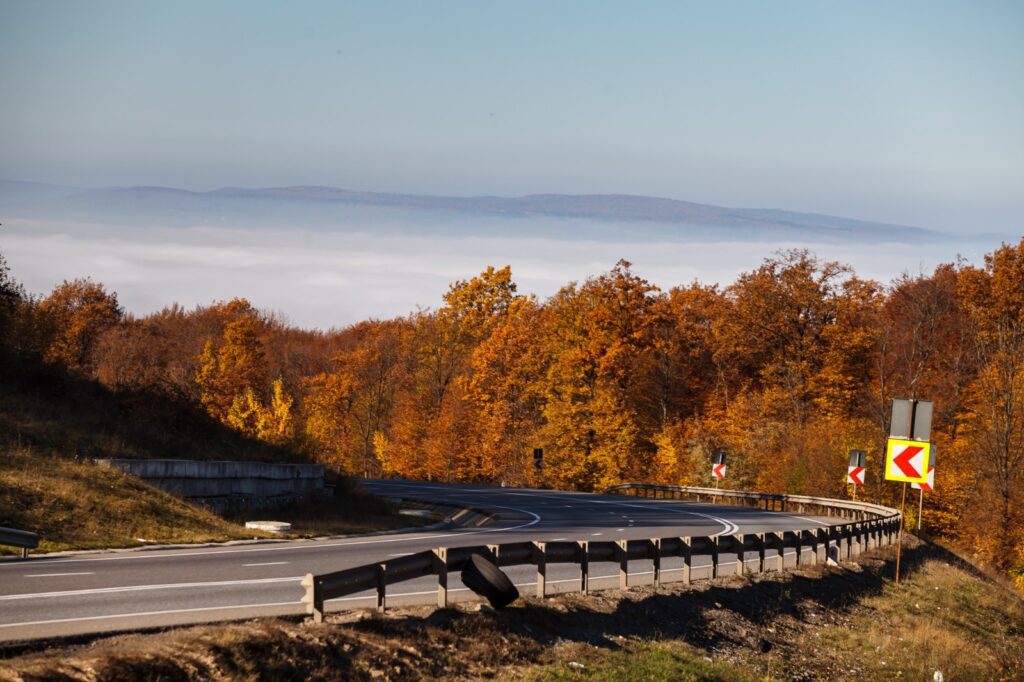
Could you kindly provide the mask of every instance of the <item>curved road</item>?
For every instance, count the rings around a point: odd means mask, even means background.
[[[32,556],[28,561],[0,560],[0,639],[6,641],[243,618],[303,614],[301,580],[306,573],[324,573],[438,547],[535,540],[601,540],[782,531],[815,524],[827,525],[829,519],[699,503],[555,491],[396,481],[364,481],[364,485],[380,495],[491,509],[498,517],[484,526],[371,536],[249,544]],[[437,579],[427,577],[389,587],[388,604],[433,603]],[[551,566],[548,577],[548,591],[575,589],[578,574],[572,566]],[[618,585],[616,568],[593,563],[591,587]],[[524,594],[533,589],[533,568],[524,566],[507,570]],[[372,605],[373,597],[359,595],[327,603],[327,611]],[[453,601],[473,597],[452,574],[449,592]],[[645,575],[644,561],[631,562],[631,574]],[[668,563],[662,568],[667,582],[678,567]],[[695,562],[693,578],[701,578],[701,565]]]

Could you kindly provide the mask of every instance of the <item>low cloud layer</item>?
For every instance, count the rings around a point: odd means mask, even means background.
[[[338,328],[368,318],[386,318],[406,314],[420,307],[437,307],[450,282],[471,277],[490,265],[510,265],[521,292],[533,293],[544,299],[568,282],[605,272],[620,259],[629,260],[638,274],[665,289],[694,281],[727,284],[780,249],[807,247],[823,258],[851,264],[860,276],[887,282],[903,272],[928,272],[938,263],[953,261],[960,255],[975,263],[998,243],[933,244],[920,247],[904,244],[824,244],[719,242],[630,244],[513,237],[453,237],[377,235],[370,233],[330,233],[295,230],[243,230],[212,227],[167,229],[126,229],[92,224],[8,220],[0,233],[0,246],[16,277],[33,293],[46,293],[61,280],[89,276],[117,292],[121,301],[132,313],[145,314],[176,302],[188,307],[243,296],[259,307],[281,312],[292,322],[305,327]]]

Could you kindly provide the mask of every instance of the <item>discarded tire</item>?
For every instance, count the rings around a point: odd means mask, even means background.
[[[508,605],[519,597],[519,592],[504,572],[482,555],[474,553],[466,562],[461,573],[461,578],[464,585],[476,593],[486,598],[494,608],[499,609]]]

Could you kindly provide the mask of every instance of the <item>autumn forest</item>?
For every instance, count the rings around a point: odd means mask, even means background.
[[[606,273],[566,285],[547,301],[520,294],[510,268],[489,267],[474,278],[452,283],[437,308],[390,320],[368,320],[340,330],[303,330],[241,298],[186,310],[176,304],[141,318],[124,312],[115,292],[90,279],[67,280],[45,296],[29,295],[0,260],[0,333],[10,356],[45,363],[139,401],[185,402],[242,435],[350,474],[595,490],[627,480],[709,485],[711,452],[721,448],[729,454],[728,487],[846,497],[847,452],[855,447],[869,452],[864,497],[893,503],[901,488],[879,481],[892,397],[934,400],[933,442],[937,450],[936,489],[924,498],[925,529],[1024,582],[1024,243],[997,248],[978,266],[959,261],[885,283],[861,279],[850,268],[801,250],[776,253],[726,287],[693,282],[662,291],[621,260]],[[533,467],[533,448],[543,448],[545,467]]]

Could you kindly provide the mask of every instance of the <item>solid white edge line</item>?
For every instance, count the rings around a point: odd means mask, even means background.
[[[256,579],[244,580],[218,581],[125,586],[33,593],[25,593],[0,596],[0,601],[9,601],[53,597],[85,596],[89,595],[139,591],[144,591],[202,587],[214,587],[240,585],[298,582],[302,580],[305,576]]]
[[[453,537],[461,537],[482,534],[514,531],[535,525],[542,520],[538,514],[521,509],[491,505],[495,508],[507,509],[526,514],[533,517],[531,521],[514,526],[431,535],[412,535],[383,539],[378,538],[357,541],[332,543],[311,541],[303,544],[291,544],[241,549],[205,551],[194,551],[167,553],[157,553],[87,558],[47,560],[41,557],[35,561],[45,561],[49,565],[141,559],[153,559],[189,556],[207,556],[259,552],[340,547],[415,541],[429,539],[439,539]]]
[[[4,624],[0,624],[0,628],[6,628],[75,622],[120,618],[142,617],[149,616],[222,610],[253,608],[261,608],[301,604],[301,600],[291,602],[283,602],[227,606],[203,607],[188,609],[180,609],[130,613],[115,614],[35,621]]]

